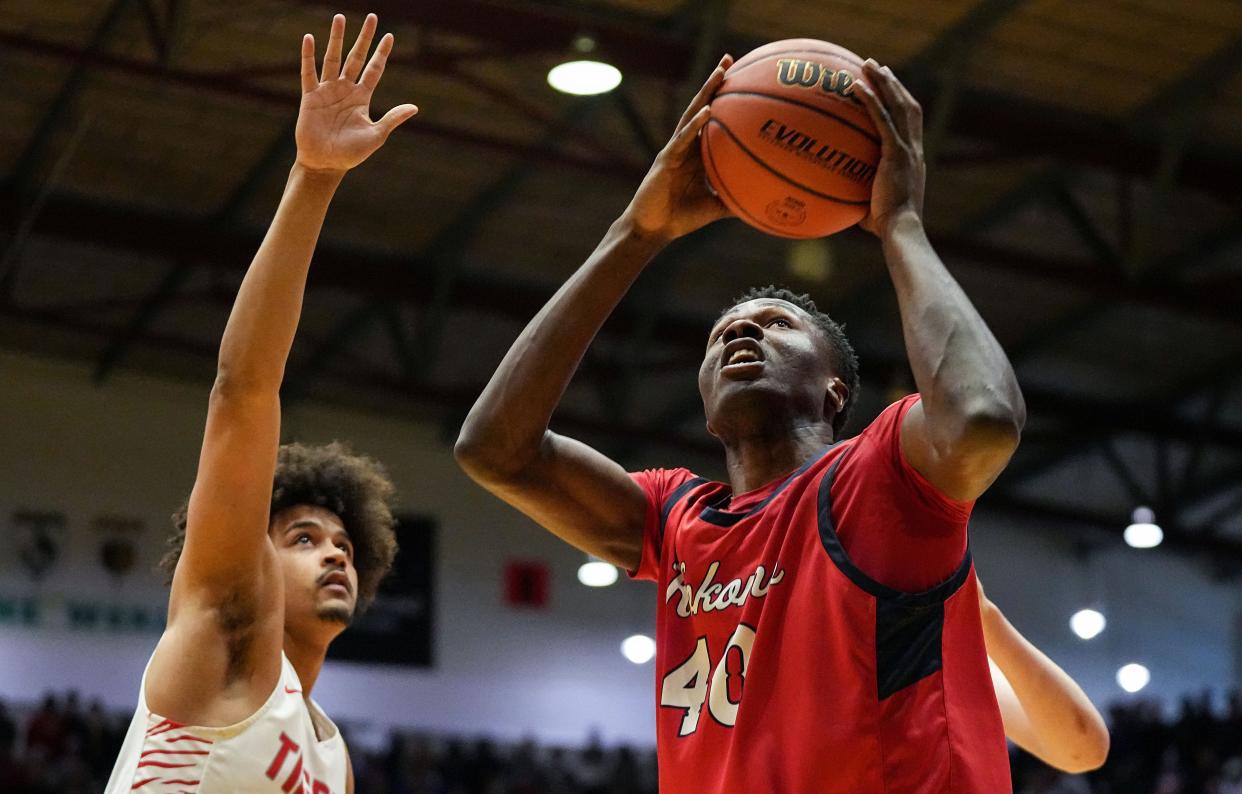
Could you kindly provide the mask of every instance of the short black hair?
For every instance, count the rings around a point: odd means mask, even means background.
[[[375,597],[380,583],[390,570],[397,551],[396,522],[391,509],[394,487],[381,464],[371,458],[355,454],[342,441],[324,445],[286,444],[279,448],[268,519],[284,509],[299,505],[319,506],[335,514],[345,527],[354,548],[354,565],[358,574],[358,609],[364,610]],[[169,549],[159,563],[170,584],[184,545],[189,499],[173,516],[173,531],[168,540]]]
[[[721,316],[742,304],[756,299],[773,299],[787,302],[806,312],[825,336],[832,350],[834,369],[848,389],[847,399],[842,409],[834,417],[832,423],[834,438],[838,440],[860,393],[859,365],[857,356],[845,333],[844,326],[836,322],[827,314],[821,311],[807,293],[795,293],[786,288],[773,285],[753,287],[738,297],[721,312]]]

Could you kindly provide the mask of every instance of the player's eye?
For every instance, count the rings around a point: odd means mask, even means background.
[[[304,542],[308,543],[311,542],[311,536],[307,533],[301,533],[296,538],[295,542],[300,544]]]
[[[768,326],[770,327],[774,325],[786,328],[792,327],[788,320],[781,318],[776,318],[768,322]]]

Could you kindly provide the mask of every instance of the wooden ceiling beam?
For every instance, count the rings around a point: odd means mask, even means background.
[[[35,226],[35,233],[88,244],[175,259],[193,250],[196,266],[213,267],[236,273],[243,272],[260,242],[263,230],[218,229],[209,227],[201,218],[178,216],[136,207],[120,207],[80,196],[52,196]],[[335,287],[362,295],[424,305],[434,290],[435,270],[406,256],[362,249],[325,240],[319,245],[310,276],[310,288]],[[1144,404],[1127,404],[1041,389],[1026,390],[1031,413],[1064,417],[1078,427],[1089,426],[1127,430],[1192,442],[1201,438],[1200,425]],[[453,306],[476,310],[524,323],[540,309],[557,286],[502,277],[492,273],[463,268],[458,274]],[[712,318],[669,311],[659,316],[660,341],[701,352]],[[642,327],[643,307],[624,302],[609,323],[610,332],[628,336]],[[905,365],[901,351],[862,350],[874,372]],[[1242,429],[1224,426],[1213,433],[1214,446],[1242,451]],[[0,220],[8,217],[7,193],[0,189]]]

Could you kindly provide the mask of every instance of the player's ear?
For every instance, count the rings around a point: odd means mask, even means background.
[[[825,417],[838,414],[844,409],[849,397],[849,389],[839,377],[832,377],[828,383],[825,395],[824,410]]]

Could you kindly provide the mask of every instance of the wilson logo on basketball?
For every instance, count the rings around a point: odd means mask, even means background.
[[[852,155],[831,144],[821,143],[819,139],[769,117],[759,129],[759,136],[762,140],[778,145],[800,157],[809,160],[846,179],[859,184],[867,184],[873,179],[877,167]]]
[[[824,93],[837,94],[843,98],[852,99],[854,76],[846,70],[833,70],[811,61],[796,59],[779,59],[777,78],[782,85],[813,89],[817,87]]]

